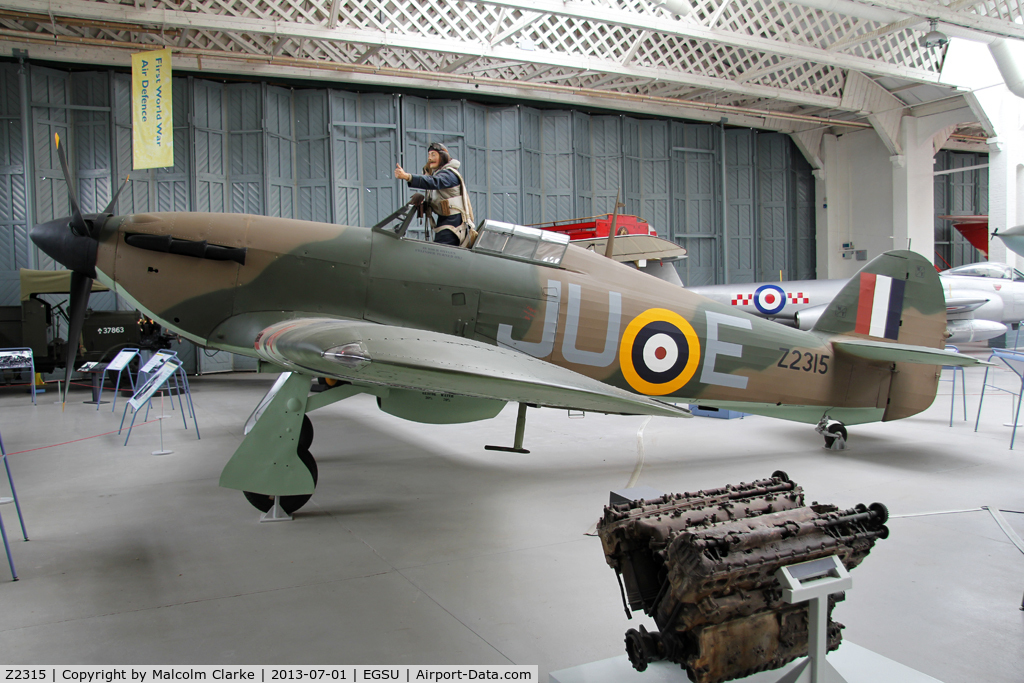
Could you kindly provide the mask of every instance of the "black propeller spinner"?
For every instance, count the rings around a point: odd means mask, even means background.
[[[64,148],[60,144],[59,135],[55,135],[55,143],[73,211],[71,218],[61,218],[34,226],[31,231],[31,239],[43,251],[63,266],[71,270],[69,325],[63,402],[66,402],[70,379],[74,368],[82,329],[94,278],[99,236],[103,225],[110,216],[118,198],[128,181],[127,177],[101,213],[83,215],[75,194]]]

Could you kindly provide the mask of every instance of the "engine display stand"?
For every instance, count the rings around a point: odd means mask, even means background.
[[[636,672],[625,654],[617,657],[551,672],[548,679],[552,683],[690,683],[687,674],[678,664],[666,661],[652,662],[644,673]],[[844,639],[839,649],[827,655],[827,661],[850,683],[942,683],[939,680],[898,663]],[[761,672],[741,679],[737,679],[732,683],[778,683],[780,677],[799,667],[806,659],[798,659],[779,669]]]
[[[852,580],[841,561],[835,556],[826,557],[780,568],[775,575],[783,587],[783,601],[790,604],[808,602],[808,656],[802,660],[796,668],[779,678],[777,683],[848,683],[826,658],[828,621],[828,598],[830,594],[842,592],[852,588]]]
[[[809,613],[808,656],[798,658],[781,668],[757,673],[740,679],[734,679],[735,683],[899,683],[939,683],[936,679],[899,664],[847,641],[843,642],[838,650],[826,655],[828,619],[828,595],[851,589],[852,580],[842,563],[835,555],[781,568],[775,574],[783,589],[783,600],[790,604],[807,602]],[[623,656],[549,673],[550,683],[688,683],[690,679],[684,669],[672,661],[653,661],[643,673],[634,670],[628,658]]]

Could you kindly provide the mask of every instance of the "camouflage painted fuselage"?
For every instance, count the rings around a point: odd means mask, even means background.
[[[265,327],[287,319],[310,317],[362,320],[434,331],[513,348],[617,387],[670,400],[731,408],[814,423],[825,413],[848,424],[904,417],[924,410],[934,399],[938,370],[937,366],[867,361],[836,353],[831,343],[834,335],[796,330],[740,312],[570,244],[559,268],[402,238],[369,229],[238,214],[154,213],[111,218],[102,230],[96,268],[100,280],[166,326],[200,345],[255,356],[254,341]],[[916,306],[904,309],[898,342],[939,348],[945,328],[945,306],[939,288],[936,296],[916,296]],[[244,264],[135,247],[126,242],[127,235],[157,235],[245,250]],[[832,321],[853,336],[857,304],[847,320]],[[910,275],[906,286],[918,285]]]

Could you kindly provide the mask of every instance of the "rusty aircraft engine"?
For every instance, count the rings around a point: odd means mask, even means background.
[[[694,683],[716,683],[779,667],[808,652],[808,620],[806,604],[791,605],[783,602],[782,588],[773,574],[782,567],[835,554],[849,571],[869,554],[876,539],[887,537],[887,509],[879,503],[842,510],[832,505],[804,504],[803,489],[778,471],[768,479],[693,493],[668,494],[656,499],[607,506],[597,527],[608,563],[617,573],[628,612],[642,610],[656,621],[660,632],[631,629],[626,633],[626,648],[634,668],[643,672],[650,661],[667,660],[680,663]],[[829,598],[828,650],[839,647],[842,625],[830,619],[833,605],[846,597],[840,593]]]

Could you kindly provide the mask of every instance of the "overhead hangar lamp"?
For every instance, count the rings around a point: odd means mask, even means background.
[[[689,14],[692,8],[691,3],[687,0],[652,0],[654,5],[657,6],[663,7],[672,13],[681,16]]]
[[[937,30],[937,19],[930,19],[930,31],[920,38],[919,43],[923,48],[940,48],[946,45],[949,41],[949,37],[945,34]]]

